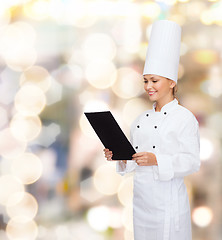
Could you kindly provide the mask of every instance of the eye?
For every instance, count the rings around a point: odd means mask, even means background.
[[[151,82],[155,83],[158,81],[156,80],[154,80]]]
[[[144,80],[144,83],[148,83],[148,81],[146,80]]]

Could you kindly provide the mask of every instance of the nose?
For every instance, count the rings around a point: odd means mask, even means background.
[[[145,87],[147,91],[148,90],[152,88],[152,81],[148,81]]]

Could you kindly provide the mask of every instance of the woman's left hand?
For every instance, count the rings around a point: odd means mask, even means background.
[[[154,154],[150,152],[141,152],[137,153],[136,152],[133,156],[132,154],[132,160],[135,160],[138,165],[141,166],[149,166],[158,165],[157,162],[155,154]]]

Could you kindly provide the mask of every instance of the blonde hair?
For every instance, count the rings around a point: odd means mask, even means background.
[[[180,103],[180,102],[178,98],[176,92],[177,94],[178,88],[177,83],[173,88],[173,94],[174,98],[176,98],[178,102],[179,105]]]
[[[180,104],[181,105],[176,93],[177,93],[178,89],[177,83],[173,88],[173,90],[172,88],[173,97],[177,99],[179,105]],[[172,81],[174,81],[168,78],[167,79]]]

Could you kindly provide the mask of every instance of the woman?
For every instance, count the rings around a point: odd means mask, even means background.
[[[190,240],[192,239],[189,201],[183,177],[199,170],[200,165],[199,152],[199,130],[198,123],[194,115],[186,108],[178,104],[178,100],[174,96],[176,86],[179,60],[180,27],[176,23],[166,20],[162,20],[157,22],[153,25],[143,74],[144,80],[144,88],[153,104],[153,109],[146,111],[136,118],[131,127],[131,142],[136,151],[131,160],[127,161],[117,161],[117,172],[123,175],[128,172],[134,171],[133,219],[134,225],[134,240]],[[105,156],[109,161],[112,160],[112,150],[105,149]],[[157,49],[155,44],[159,44]]]

